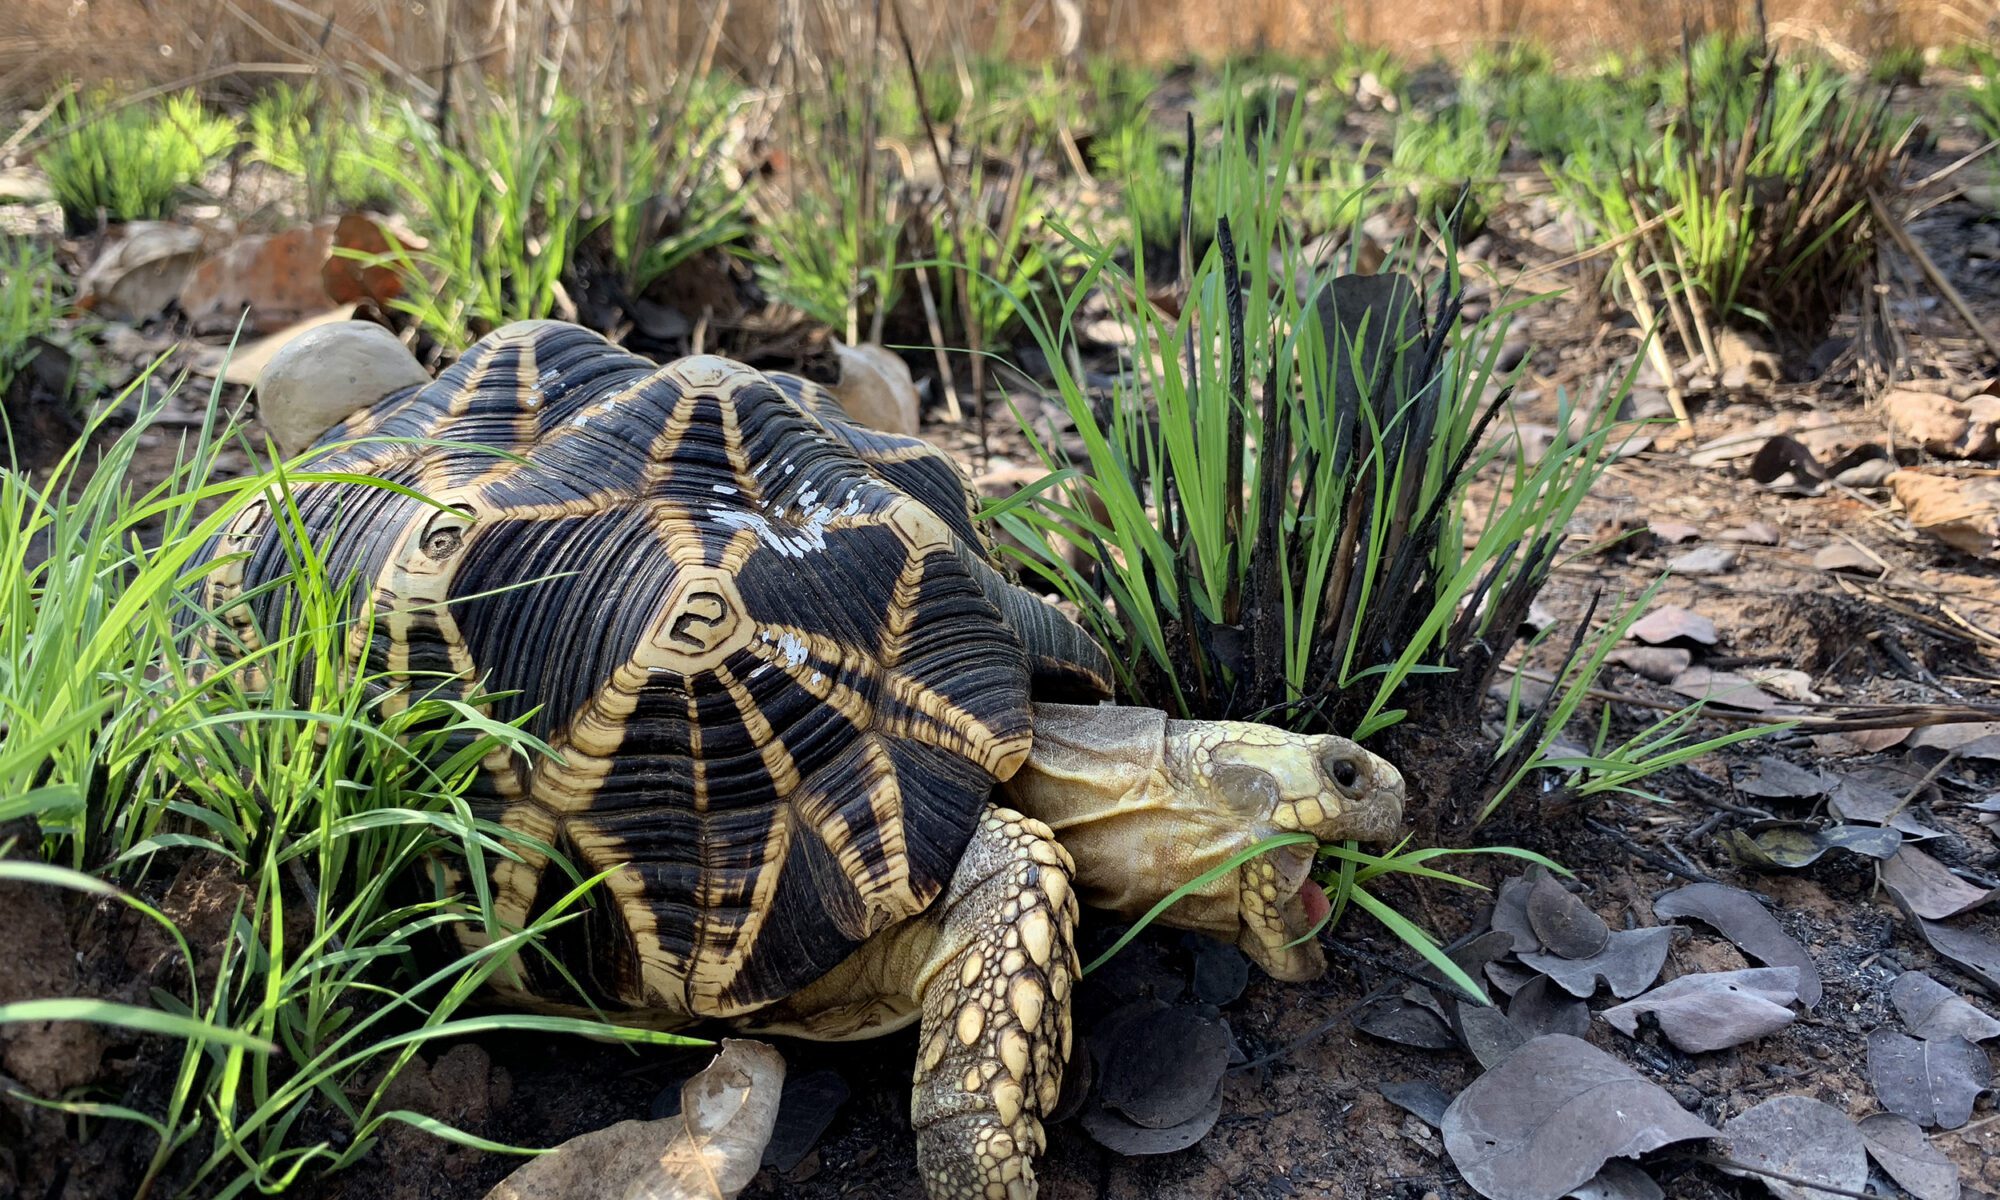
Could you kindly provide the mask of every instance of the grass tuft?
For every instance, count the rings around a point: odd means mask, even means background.
[[[172,217],[185,194],[211,163],[237,146],[238,130],[234,120],[208,111],[193,92],[175,94],[159,104],[117,104],[107,93],[65,97],[56,114],[62,128],[35,160],[46,174],[71,233],[93,229],[100,219],[114,222]]]

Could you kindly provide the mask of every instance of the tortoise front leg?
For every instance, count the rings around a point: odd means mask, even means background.
[[[1046,825],[1009,809],[989,807],[940,903],[938,935],[917,988],[923,1020],[912,1105],[919,1164],[932,1200],[1032,1200],[1037,1190],[1031,1157],[1046,1148],[1040,1118],[1054,1109],[1071,1044],[1070,992],[1079,972],[1074,940],[1078,904],[1070,887],[1073,863]]]

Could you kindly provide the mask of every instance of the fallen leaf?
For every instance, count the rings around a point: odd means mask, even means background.
[[[1665,544],[1681,544],[1696,540],[1701,535],[1698,527],[1688,522],[1672,520],[1649,521],[1647,527],[1658,542]]]
[[[1761,756],[1756,761],[1752,771],[1735,779],[1737,789],[1744,794],[1767,799],[1816,799],[1826,795],[1833,789],[1834,781],[1817,771],[1799,767],[1777,756]]]
[[[1985,1013],[1947,987],[1920,971],[1905,971],[1891,984],[1890,999],[1911,1034],[1923,1039],[1937,1039],[1955,1036],[1977,1043],[2000,1035],[2000,1021]]]
[[[1850,1192],[1860,1193],[1868,1178],[1867,1156],[1861,1134],[1846,1114],[1826,1103],[1805,1096],[1789,1095],[1772,1098],[1725,1122],[1721,1131],[1722,1147],[1727,1156],[1750,1167]],[[1722,1165],[1724,1173],[1756,1179],[1781,1200],[1823,1200],[1824,1193],[1810,1187]]]
[[[1904,388],[1888,390],[1881,398],[1881,404],[1890,424],[1907,440],[1920,446],[1928,453],[1947,458],[1991,458],[1996,450],[1994,414],[1990,405],[1976,406],[1939,394]]]
[[[1932,949],[1966,973],[1982,982],[1993,994],[2000,994],[2000,943],[1971,930],[1913,916],[1921,933]]]
[[[1806,672],[1794,669],[1763,666],[1752,668],[1747,672],[1747,677],[1761,689],[1782,699],[1807,703],[1818,703],[1822,697],[1812,688],[1813,676]]]
[[[1893,789],[1873,781],[1880,776],[1865,776],[1857,772],[1838,780],[1829,797],[1829,811],[1843,820],[1888,826],[1914,840],[1941,837],[1944,833],[1920,821],[1903,800],[1910,789],[1906,786]]]
[[[1598,979],[1602,978],[1620,999],[1636,996],[1650,985],[1663,967],[1670,947],[1672,926],[1658,926],[1612,932],[1603,951],[1589,958],[1569,959],[1558,955],[1538,953],[1520,956],[1522,963],[1548,976],[1573,996],[1586,999],[1595,993]]]
[[[255,383],[277,352],[294,340],[316,328],[352,319],[356,310],[354,304],[346,304],[321,313],[263,337],[244,341],[232,347],[202,347],[194,359],[194,370],[207,376],[247,387]]]
[[[1767,870],[1795,870],[1811,865],[1831,850],[1840,849],[1884,861],[1897,854],[1903,845],[1903,835],[1896,830],[1866,825],[1840,825],[1817,829],[1787,825],[1762,829],[1754,833],[1738,830],[1724,831],[1719,837],[1732,859],[1744,865]]]
[[[1960,756],[1992,757],[1989,747],[2000,742],[2000,722],[1960,722],[1922,727],[1909,738],[1909,746],[1957,752]]]
[[[1961,1192],[1958,1168],[1930,1143],[1920,1127],[1905,1117],[1892,1113],[1876,1113],[1860,1120],[1858,1126],[1868,1153],[1891,1179],[1918,1200],[1957,1200]]]
[[[391,228],[387,221],[371,214],[355,212],[341,216],[335,226],[329,255],[322,266],[322,284],[329,297],[337,303],[370,303],[386,313],[390,302],[402,294],[402,278],[396,266],[385,261],[378,266],[372,257],[392,254],[400,247],[421,249],[425,241],[404,228]]]
[[[1635,621],[1628,631],[1628,636],[1655,646],[1678,641],[1692,642],[1702,646],[1713,646],[1718,640],[1717,629],[1713,621],[1682,607],[1669,605],[1654,609]]]
[[[1677,693],[1690,699],[1751,711],[1768,711],[1776,706],[1775,700],[1746,677],[1701,666],[1692,666],[1668,684]]]
[[[1541,948],[1539,938],[1530,922],[1527,909],[1529,897],[1540,874],[1538,868],[1527,875],[1511,877],[1500,884],[1496,895],[1495,906],[1489,923],[1494,930],[1508,933],[1512,937],[1511,949],[1515,954],[1535,952]]]
[[[1189,934],[1184,941],[1192,956],[1191,988],[1194,998],[1201,1003],[1220,1006],[1231,1003],[1241,996],[1248,984],[1249,966],[1247,958],[1237,947],[1206,936]]]
[[[1775,546],[1781,544],[1783,533],[1775,526],[1763,521],[1751,521],[1742,527],[1727,529],[1717,535],[1718,540],[1768,546]]]
[[[1443,1019],[1429,1008],[1401,996],[1392,996],[1371,1002],[1363,1007],[1353,1020],[1356,1027],[1374,1036],[1402,1045],[1428,1049],[1454,1049],[1459,1044]]]
[[[1608,1161],[1595,1177],[1568,1194],[1565,1200],[1664,1200],[1664,1194],[1658,1184],[1635,1163],[1620,1159]]]
[[[619,1196],[629,1200],[728,1200],[738,1194],[758,1170],[777,1115],[783,1086],[784,1064],[777,1051],[758,1042],[726,1038],[715,1060],[683,1086],[681,1112],[655,1121],[626,1121],[573,1139],[520,1167],[486,1194],[486,1200],[572,1200],[586,1196]]]
[[[1484,1068],[1493,1068],[1530,1040],[1529,1035],[1519,1028],[1495,1005],[1453,1004],[1452,1027],[1461,1043]]]
[[[136,221],[125,224],[119,236],[104,248],[78,281],[77,308],[107,319],[140,322],[159,315],[175,298],[204,251],[203,232],[190,226],[158,221]]]
[[[1198,1117],[1221,1082],[1237,1043],[1217,1012],[1206,1006],[1174,1006],[1139,1017],[1123,1025],[1104,1052],[1099,1087],[1099,1102],[1116,1110],[1133,1123],[1153,1130],[1180,1126]]]
[[[1529,890],[1526,908],[1528,921],[1540,944],[1551,952],[1572,959],[1588,958],[1605,950],[1610,935],[1609,926],[1579,898],[1570,892],[1552,875],[1544,874]]]
[[[179,292],[178,303],[197,334],[227,333],[241,327],[252,333],[268,333],[332,308],[336,302],[328,293],[321,274],[330,252],[336,222],[330,219],[269,234],[245,235],[208,255],[193,268]]]
[[[1691,917],[1709,924],[1752,958],[1774,967],[1792,966],[1798,968],[1798,995],[1807,1009],[1816,1005],[1822,992],[1818,971],[1806,949],[1785,931],[1755,897],[1742,890],[1715,883],[1696,883],[1664,894],[1654,900],[1652,909],[1659,918]]]
[[[1873,578],[1884,574],[1885,567],[1876,557],[1845,541],[1837,541],[1827,544],[1815,552],[1812,562],[1815,568],[1826,572],[1851,574]]]
[[[2000,888],[1990,889],[1978,888],[1961,879],[1935,859],[1912,846],[1905,846],[1880,866],[1882,885],[1891,891],[1907,910],[1925,919],[1942,920],[1982,906],[2000,895]]]
[[[1890,474],[1886,480],[1912,528],[1970,555],[1986,557],[1994,551],[1996,524],[2000,524],[2000,479],[1965,479],[1905,469]]]
[[[920,418],[919,401],[910,369],[900,356],[880,345],[868,344],[853,346],[835,343],[834,349],[841,365],[841,378],[831,388],[848,418],[868,429],[914,437],[919,432]]]
[[[1469,1085],[1446,1110],[1441,1127],[1447,1151],[1468,1184],[1489,1200],[1557,1200],[1594,1178],[1609,1159],[1635,1156],[1675,1142],[1716,1136],[1716,1131],[1682,1109],[1666,1091],[1611,1056],[1572,1036],[1553,1034],[1534,1039]]]
[[[1508,1019],[1530,1038],[1552,1033],[1562,1033],[1582,1038],[1589,1032],[1590,1010],[1583,1000],[1567,995],[1545,975],[1536,975],[1512,993],[1507,1010]]]
[[[1208,1101],[1194,1117],[1180,1125],[1162,1129],[1153,1129],[1133,1123],[1115,1110],[1099,1104],[1086,1104],[1078,1117],[1086,1132],[1097,1142],[1116,1153],[1130,1157],[1175,1153],[1197,1144],[1214,1126],[1221,1113],[1223,1088],[1219,1079]]]
[[[1796,999],[1798,972],[1796,967],[1770,967],[1685,975],[1625,1003],[1599,1012],[1602,1018],[1628,1036],[1636,1036],[1640,1015],[1653,1013],[1663,1034],[1681,1050],[1696,1053],[1727,1048],[1768,1034],[1791,1023],[1795,1015],[1789,1005]]]
[[[1691,652],[1680,647],[1650,646],[1646,647],[1629,647],[1616,650],[1607,656],[1608,661],[1623,666],[1648,679],[1662,683],[1669,682],[1689,668],[1693,659]]]
[[[1380,1084],[1378,1090],[1384,1097],[1434,1128],[1440,1126],[1452,1098],[1434,1083],[1420,1080],[1407,1080]]]
[[[1869,1079],[1884,1107],[1925,1127],[1957,1128],[1969,1120],[1976,1099],[1992,1082],[1990,1065],[1983,1049],[1957,1035],[1936,1039],[1917,1039],[1883,1027],[1869,1034],[1867,1057]]]
[[[761,1165],[774,1168],[781,1174],[790,1172],[813,1150],[851,1094],[845,1081],[837,1071],[821,1069],[785,1079],[774,1127],[761,1159]]]
[[[1807,446],[1795,438],[1780,435],[1771,438],[1758,448],[1750,464],[1749,474],[1757,483],[1774,492],[1811,496],[1824,490],[1827,473]]]
[[[1496,989],[1510,997],[1518,994],[1523,987],[1532,981],[1547,978],[1517,963],[1492,962],[1486,965],[1485,974]]]

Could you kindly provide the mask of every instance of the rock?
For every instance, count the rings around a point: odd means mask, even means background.
[[[887,433],[916,436],[920,425],[919,401],[912,374],[900,356],[879,345],[846,346],[836,343],[834,349],[841,365],[841,378],[831,389],[849,417],[860,425]]]
[[[1700,547],[1675,556],[1668,561],[1667,568],[1670,572],[1685,575],[1715,575],[1727,573],[1735,568],[1741,554],[1734,546],[1711,545]]]
[[[348,321],[311,328],[281,347],[258,377],[255,390],[260,421],[286,457],[295,456],[351,414],[400,389],[430,382],[430,377],[403,343],[383,327],[364,322]]]

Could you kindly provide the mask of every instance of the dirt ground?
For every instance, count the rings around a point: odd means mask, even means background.
[[[1782,381],[1692,393],[1694,432],[1653,429],[1650,445],[1616,464],[1571,527],[1581,539],[1649,526],[1655,534],[1564,560],[1543,602],[1553,619],[1576,621],[1595,593],[1636,595],[1682,554],[1707,546],[1735,552],[1719,574],[1672,573],[1658,599],[1710,618],[1719,634],[1705,661],[1716,669],[1797,668],[1826,703],[1991,703],[2000,699],[2000,570],[1910,529],[1879,485],[1787,494],[1754,483],[1748,457],[1700,453],[1736,436],[1752,444],[1835,420],[1886,446],[1894,441],[1882,414],[1849,379],[1808,377],[1794,364]],[[1736,1049],[1689,1056],[1650,1030],[1634,1041],[1593,1020],[1589,1036],[1713,1125],[1774,1094],[1808,1094],[1858,1118],[1880,1108],[1865,1071],[1867,1033],[1892,1017],[1886,986],[1902,970],[1922,969],[1959,994],[1981,995],[1981,984],[1936,955],[1879,887],[1872,860],[1837,852],[1800,871],[1758,872],[1734,863],[1717,835],[1765,816],[1806,814],[1737,790],[1739,769],[1764,754],[1835,773],[1886,763],[1929,778],[1912,812],[1944,833],[1926,848],[1966,877],[1992,886],[2000,875],[2000,844],[1970,806],[2000,788],[2000,762],[1958,734],[1821,733],[1801,727],[1651,778],[1659,802],[1621,796],[1578,804],[1511,803],[1476,839],[1542,851],[1574,870],[1590,907],[1614,929],[1653,924],[1652,897],[1690,881],[1715,880],[1763,894],[1824,974],[1824,999],[1787,1029]],[[1206,1200],[1212,1196],[1470,1198],[1433,1128],[1383,1098],[1381,1084],[1422,1079],[1454,1094],[1480,1072],[1464,1052],[1406,1048],[1359,1032],[1343,1017],[1414,959],[1381,926],[1356,914],[1327,936],[1331,969],[1321,981],[1291,986],[1256,977],[1221,1012],[1250,1064],[1228,1075],[1218,1125],[1192,1149],[1131,1159],[1104,1150],[1073,1120],[1054,1122],[1038,1172],[1049,1200]],[[708,1057],[703,1051],[628,1050],[561,1038],[492,1037],[432,1054],[398,1086],[397,1102],[495,1140],[542,1147],[622,1119],[646,1116]],[[764,1170],[745,1195],[765,1198],[921,1200],[906,1105],[914,1035],[858,1045],[781,1044],[792,1076],[832,1071],[850,1093],[813,1149],[788,1171]],[[0,897],[0,907],[34,929],[22,976],[0,981],[0,999],[70,988],[141,997],[160,950],[98,916]],[[0,1105],[0,1166],[12,1160],[25,1196],[110,1197],[148,1147],[121,1124],[93,1125],[82,1140],[47,1113]],[[1525,426],[1554,421],[1558,389],[1588,390],[1630,361],[1634,341],[1586,291],[1541,304],[1522,336],[1533,357],[1515,411]],[[324,1200],[467,1200],[480,1195],[519,1162],[395,1127],[354,1170],[292,1191]],[[1971,203],[1947,201],[1911,226],[1989,328],[2000,327],[2000,242]],[[1915,373],[1944,381],[1992,378],[2000,368],[1951,313],[1902,281],[1903,263],[1885,286]],[[1079,993],[1082,1030],[1136,995],[1192,1004],[1190,953],[1175,934],[1147,935]],[[67,1033],[41,1084],[96,1077],[131,1082],[161,1069],[143,1043]],[[1989,1093],[1968,1125],[1932,1139],[1960,1167],[1965,1196],[2000,1195],[2000,1120]],[[1443,886],[1398,884],[1385,897],[1447,939],[1484,929],[1487,895]],[[1530,196],[1503,209],[1485,253],[1500,277],[1557,257]],[[1669,1197],[1761,1197],[1765,1190],[1669,1150],[1647,1161]],[[1602,682],[1617,731],[1632,732],[1683,698],[1631,670],[1613,666]],[[1665,975],[1747,966],[1728,941],[1700,925],[1674,942]],[[935,424],[925,430],[974,469],[1027,459],[997,418],[984,454],[970,428]],[[166,909],[197,922],[229,901],[196,871],[167,884]],[[1864,573],[1823,570],[1814,556],[1830,544],[1851,545],[1876,568]],[[1466,858],[1454,867],[1491,886],[1506,873],[1500,859]],[[1991,939],[2000,935],[1993,906],[1957,921]],[[1914,169],[1939,167],[1961,149],[1946,143]],[[1658,394],[1658,381],[1642,380],[1637,405]],[[1968,479],[1996,472],[1960,464]]]

